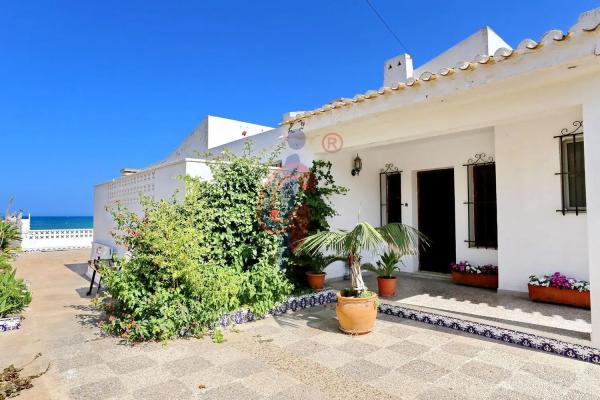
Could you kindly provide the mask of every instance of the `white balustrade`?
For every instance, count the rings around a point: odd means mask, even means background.
[[[22,234],[21,251],[42,251],[59,250],[83,248],[87,248],[91,247],[93,236],[93,229],[48,229],[44,230],[31,230],[27,231]]]

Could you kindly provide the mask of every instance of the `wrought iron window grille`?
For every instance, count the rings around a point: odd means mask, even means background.
[[[494,157],[485,153],[476,153],[474,157],[469,159],[463,166],[467,168],[467,190],[468,200],[462,203],[468,206],[468,239],[464,241],[471,248],[497,249],[497,214],[495,190],[495,162]],[[492,177],[493,179],[493,199],[479,199],[476,194],[475,169],[484,166],[494,166]],[[484,225],[486,229],[486,235],[478,234],[477,230],[479,218],[485,221]],[[489,222],[490,218],[494,220]],[[477,215],[482,213],[483,216]]]
[[[586,212],[585,190],[585,168],[582,163],[582,168],[577,168],[578,164],[583,162],[583,154],[578,155],[575,146],[579,143],[583,144],[583,121],[574,121],[571,128],[563,128],[560,135],[553,136],[558,139],[560,160],[560,172],[554,173],[561,178],[561,208],[556,211],[565,215],[568,213],[575,213],[575,215]],[[570,153],[568,149],[569,144],[573,146]],[[578,191],[583,187],[582,194]],[[572,158],[568,158],[571,154]]]
[[[396,196],[395,203],[400,207],[408,205],[401,202],[401,174],[403,171],[399,169],[391,163],[387,163],[380,171],[379,175],[380,203],[380,227],[391,222],[402,222],[402,218],[401,207],[397,211],[397,215],[391,217],[389,206],[391,202],[390,195]],[[397,193],[390,193],[389,183],[391,178],[397,180],[398,189]]]

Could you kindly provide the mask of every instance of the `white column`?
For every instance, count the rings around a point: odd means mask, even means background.
[[[591,310],[592,324],[592,344],[596,347],[600,347],[600,95],[591,96],[583,103],[584,149],[585,153],[586,189],[588,239],[589,273],[591,288],[591,300],[592,306]]]

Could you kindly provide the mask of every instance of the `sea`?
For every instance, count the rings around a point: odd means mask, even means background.
[[[30,229],[34,230],[55,229],[89,229],[93,228],[93,216],[31,216]]]

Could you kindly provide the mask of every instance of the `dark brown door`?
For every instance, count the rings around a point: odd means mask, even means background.
[[[456,254],[455,221],[454,176],[454,169],[443,169],[439,170],[417,172],[418,193],[418,229],[429,238],[430,244],[428,248],[422,249],[419,258],[421,270],[445,273],[450,273],[450,264],[455,261]]]

